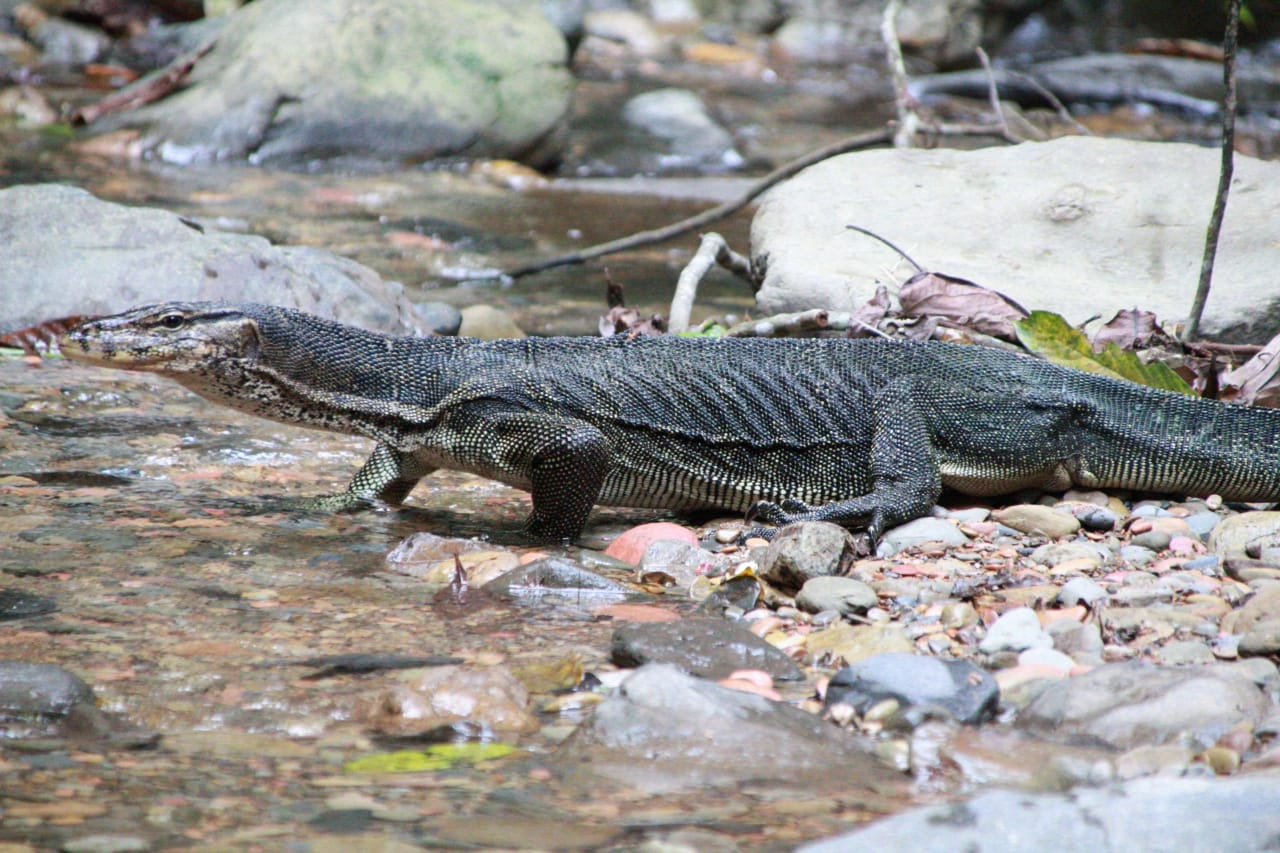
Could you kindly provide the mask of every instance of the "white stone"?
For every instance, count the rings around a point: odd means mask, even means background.
[[[1070,136],[1049,142],[977,150],[877,150],[841,155],[811,167],[765,196],[752,224],[752,257],[765,268],[757,306],[767,314],[819,307],[849,311],[867,301],[881,281],[894,288],[914,271],[885,245],[846,229],[848,223],[865,227],[900,246],[927,269],[967,278],[1010,296],[1027,308],[1057,311],[1074,323],[1134,306],[1155,311],[1162,321],[1184,321],[1196,289],[1206,228],[1216,188],[1220,155],[1216,148]],[[1280,221],[1280,164],[1238,155],[1203,328],[1205,333],[1257,340],[1280,330],[1280,289],[1275,224]]]

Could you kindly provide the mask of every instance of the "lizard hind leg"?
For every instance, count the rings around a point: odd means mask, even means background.
[[[874,545],[887,529],[926,514],[942,492],[941,476],[925,421],[910,382],[903,380],[889,383],[874,396],[870,408],[872,442],[870,456],[872,490],[866,494],[813,507],[788,498],[777,503],[760,501],[748,511],[748,520],[758,519],[777,526],[808,520],[822,520],[864,530]]]

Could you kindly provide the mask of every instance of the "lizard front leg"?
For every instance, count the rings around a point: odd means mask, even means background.
[[[329,510],[346,510],[375,501],[396,505],[402,503],[420,479],[433,471],[432,467],[422,464],[412,452],[398,451],[386,444],[379,443],[364,464],[354,476],[344,491],[337,494],[316,499],[311,504],[314,508]]]
[[[533,509],[525,524],[525,532],[532,539],[539,541],[572,540],[580,534],[601,490],[609,465],[608,441],[596,427],[577,419],[529,413],[505,415],[495,420],[498,446],[493,449],[500,464],[524,476],[530,484]]]

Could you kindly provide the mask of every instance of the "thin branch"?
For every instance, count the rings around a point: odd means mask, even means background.
[[[916,272],[925,272],[924,268],[902,249],[889,240],[874,232],[858,225],[848,224],[846,228],[873,238],[889,248],[910,264],[914,268]]]
[[[91,104],[80,107],[71,113],[70,122],[72,126],[86,126],[109,114],[140,107],[164,97],[177,89],[201,58],[213,48],[217,40],[213,38],[194,49],[178,57],[165,66]]]
[[[1050,90],[1033,77],[1024,73],[1006,69],[1005,73],[1012,77],[1023,81],[1044,98],[1054,109],[1060,118],[1082,134],[1092,136],[1092,131],[1086,126],[1074,118],[1064,103]]]
[[[656,229],[641,232],[552,258],[534,262],[495,274],[491,277],[518,278],[561,266],[579,264],[608,255],[666,241],[700,229],[729,216],[744,208],[769,189],[812,165],[840,154],[889,142],[893,139],[890,129],[882,128],[851,136],[782,165],[761,179],[741,196],[681,221]]]
[[[881,21],[881,37],[886,53],[893,86],[898,126],[893,138],[895,148],[913,148],[920,122],[919,116],[915,108],[916,102],[909,90],[904,60],[896,28],[896,18],[901,8],[901,0],[889,0],[885,7]]]
[[[702,236],[699,248],[693,257],[680,273],[669,313],[668,328],[674,334],[688,330],[693,305],[698,287],[702,279],[713,266],[718,264],[745,278],[750,278],[750,260],[730,250],[722,235],[711,231]]]
[[[986,75],[988,83],[988,97],[991,108],[996,117],[1003,131],[1007,136],[1012,134],[999,97],[998,89],[990,61],[986,51],[980,46],[975,49],[977,55]]]
[[[1224,37],[1224,73],[1225,93],[1223,113],[1222,150],[1219,181],[1207,232],[1198,286],[1183,335],[1184,343],[1197,337],[1206,302],[1209,294],[1217,247],[1233,172],[1234,158],[1235,117],[1237,102],[1235,70],[1241,0],[1229,0],[1227,25]]]

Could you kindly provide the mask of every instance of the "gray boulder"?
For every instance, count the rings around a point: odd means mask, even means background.
[[[1185,319],[1199,275],[1205,230],[1217,184],[1219,152],[1184,144],[1069,137],[1047,142],[978,150],[878,150],[842,155],[815,165],[766,195],[752,223],[751,253],[763,283],[756,297],[760,310],[771,313],[821,308],[852,311],[872,296],[878,283],[898,284],[913,272],[891,249],[844,227],[856,223],[903,247],[926,268],[967,278],[1008,295],[1026,307],[1057,311],[1074,323],[1136,306],[1154,311],[1163,320]],[[1274,223],[1280,219],[1280,164],[1238,155],[1203,331],[1212,336],[1258,341],[1280,331],[1280,286],[1274,278]]]
[[[411,3],[375,0],[259,0],[233,13],[211,51],[194,66],[186,88],[158,102],[99,122],[94,131],[130,127],[142,129],[145,147],[167,161],[179,163],[247,157],[257,163],[298,163],[341,156],[379,160],[426,159],[451,155],[508,157],[536,160],[554,151],[552,136],[568,106],[572,87],[565,40],[534,3],[487,0],[431,0]]]
[[[1280,786],[1275,775],[1226,779],[1196,778],[1145,778],[1106,788],[1080,788],[1066,794],[1043,794],[999,790],[989,791],[964,802],[912,809],[872,823],[850,833],[802,846],[799,853],[842,853],[846,851],[957,853],[972,851],[1061,851],[1065,853],[1119,853],[1123,851],[1167,851],[1175,853],[1243,853],[1273,848],[1280,833]]]
[[[291,307],[368,328],[398,334],[421,333],[427,329],[398,283],[384,282],[373,270],[320,249],[272,245],[265,238],[207,230],[170,212],[152,208],[134,208],[103,201],[82,189],[50,184],[17,186],[0,191],[0,283],[0,334],[58,317],[113,313],[135,305],[172,300],[255,301]]]
[[[689,675],[670,664],[648,664],[635,672],[559,747],[553,761],[572,784],[595,796],[601,778],[652,794],[738,785],[751,780],[812,791],[837,786],[845,790],[874,787],[883,795],[899,783],[897,772],[880,765],[848,734],[804,711],[760,696],[729,689]]]
[[[1054,682],[1029,705],[1016,722],[1018,726],[1045,737],[1103,744],[1121,749],[1191,740],[1208,747],[1222,734],[1240,723],[1258,724],[1272,707],[1268,699],[1243,668],[1226,665],[1210,665],[1185,668],[1159,667],[1141,661],[1102,665],[1081,676]]]

